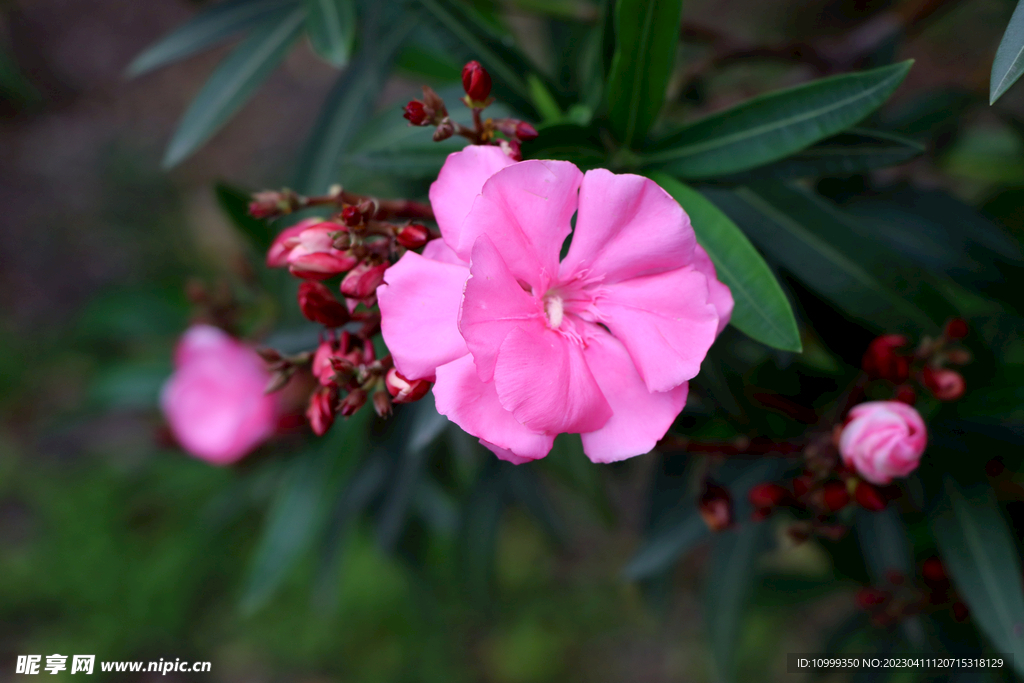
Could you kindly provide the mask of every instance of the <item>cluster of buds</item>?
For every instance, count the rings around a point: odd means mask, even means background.
[[[946,365],[963,365],[971,361],[970,353],[956,343],[968,334],[967,322],[957,317],[946,324],[942,335],[936,339],[924,338],[914,351],[905,350],[908,344],[907,338],[897,334],[885,334],[873,340],[863,358],[862,367],[869,380],[888,383],[894,387],[894,399],[912,405],[916,402],[917,394],[911,382],[915,381],[937,399],[941,401],[951,401],[959,399],[964,394],[965,384],[963,376],[955,370],[949,369]]]
[[[953,588],[941,561],[935,556],[925,559],[920,568],[920,575],[917,581],[909,581],[901,572],[889,571],[886,575],[887,586],[881,587],[863,587],[856,593],[855,600],[857,606],[869,614],[872,623],[878,627],[888,627],[906,618],[923,612],[949,609],[957,622],[964,622],[969,616],[969,610]]]
[[[268,250],[265,261],[269,267],[284,268],[302,281],[298,290],[298,306],[306,318],[328,328],[318,349],[286,357],[270,348],[261,352],[273,375],[267,391],[280,390],[299,369],[311,372],[318,385],[310,398],[306,415],[314,432],[320,436],[330,428],[337,415],[349,416],[370,400],[379,416],[390,415],[392,404],[419,400],[430,387],[429,382],[407,382],[392,367],[390,358],[376,360],[371,339],[380,331],[380,314],[376,306],[376,289],[383,281],[386,270],[405,250],[420,249],[437,235],[419,221],[434,218],[430,206],[406,200],[378,200],[349,193],[336,186],[326,196],[306,197],[289,190],[255,193],[249,212],[259,218],[277,218],[309,207],[328,207],[331,213],[326,217],[306,218],[280,232]],[[326,284],[335,278],[341,299]]]
[[[485,145],[497,145],[515,161],[522,160],[521,143],[537,138],[538,132],[528,123],[514,118],[492,119],[483,119],[482,111],[495,101],[490,95],[492,85],[490,74],[476,61],[471,61],[464,66],[462,73],[462,82],[465,94],[461,101],[472,111],[473,127],[464,126],[452,120],[442,98],[428,86],[423,86],[423,100],[411,100],[405,107],[403,116],[414,126],[434,127],[433,140],[440,141],[458,135],[467,138],[472,144]]]

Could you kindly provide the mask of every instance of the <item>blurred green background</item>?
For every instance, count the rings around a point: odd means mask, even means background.
[[[521,508],[506,511],[498,535],[495,590],[486,598],[464,592],[451,536],[431,535],[427,570],[379,552],[371,529],[354,522],[336,576],[336,603],[311,588],[318,570],[312,557],[295,569],[277,595],[256,611],[239,604],[272,488],[276,461],[264,452],[234,471],[194,461],[170,445],[155,406],[175,339],[191,320],[186,286],[190,279],[252,295],[253,327],[275,313],[254,291],[243,243],[218,205],[212,187],[220,180],[248,189],[282,185],[337,73],[302,43],[239,115],[201,151],[170,173],[160,170],[161,153],[181,113],[226,49],[217,50],[130,82],[123,69],[142,48],[192,15],[200,4],[179,0],[16,0],[1,5],[3,47],[28,82],[6,80],[0,120],[0,414],[0,681],[12,680],[17,654],[96,654],[99,660],[209,659],[214,681],[489,681],[508,683],[555,681],[703,681],[712,679],[700,606],[705,555],[695,552],[674,573],[672,590],[643,591],[620,575],[642,533],[653,454],[591,477],[607,507],[555,486],[553,502],[567,529],[560,546]],[[918,62],[886,111],[891,117],[938,96],[950,98],[933,107],[944,135],[928,157],[887,172],[927,187],[941,187],[986,210],[1020,237],[1024,223],[1024,143],[1019,130],[980,107],[954,109],[958,94],[986,92],[991,59],[1013,4],[999,0],[951,3],[901,45],[898,57]],[[856,614],[849,591],[834,592],[829,556],[812,544],[774,552],[742,636],[740,680],[798,680],[785,672],[784,652],[816,651],[822,633]],[[755,41],[837,37],[893,2],[696,0],[686,4],[686,19]],[[809,75],[787,65],[737,64],[696,85],[708,110]],[[504,9],[525,50],[543,58],[545,39],[533,31],[528,3],[507,2]],[[398,76],[385,86],[377,105],[395,111],[417,89],[417,80]],[[1024,117],[1024,90],[1010,91],[1001,106]]]

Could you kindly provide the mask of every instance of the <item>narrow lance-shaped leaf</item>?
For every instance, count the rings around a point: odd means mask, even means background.
[[[295,6],[299,0],[227,0],[213,5],[164,37],[137,56],[127,69],[128,76],[136,76],[184,59],[213,46],[259,24],[265,19],[283,9]]]
[[[820,177],[852,175],[868,170],[901,164],[925,152],[925,146],[911,139],[887,132],[855,128],[828,138],[775,162],[736,175],[722,178],[726,182],[743,182],[750,179]]]
[[[168,146],[163,163],[168,168],[176,165],[194,152],[220,129],[251,96],[268,75],[277,67],[300,34],[303,20],[303,10],[296,8],[288,11],[275,13],[263,21],[242,44],[237,47],[216,69],[188,108]]]
[[[411,23],[407,21],[387,33],[383,40],[366,40],[354,62],[341,74],[328,96],[299,161],[296,183],[298,191],[308,194],[323,193],[336,181],[343,157],[357,132],[371,116],[374,104],[397,48],[411,28]]]
[[[354,0],[304,0],[306,15],[306,31],[312,45],[317,54],[333,66],[340,68],[347,64],[352,50],[357,20]]]
[[[707,190],[706,195],[735,221],[752,240],[773,260],[791,272],[813,290],[837,305],[849,315],[872,324],[880,329],[900,329],[911,323],[927,331],[935,325],[922,312],[880,282],[858,262],[826,239],[827,230],[824,225],[809,225],[775,205],[765,193],[744,187],[733,190]],[[843,228],[841,224],[831,222],[831,229]]]
[[[948,476],[944,480],[945,495],[932,518],[932,529],[944,562],[951,574],[957,589],[967,604],[976,623],[1000,652],[1013,655],[1014,666],[1019,674],[1024,674],[1024,592],[1022,588],[1020,559],[1011,533],[988,486],[980,485],[965,489]]]
[[[756,574],[755,562],[760,551],[764,548],[769,525],[762,523],[748,523],[736,529],[716,535],[707,581],[705,600],[706,623],[711,647],[721,681],[727,683],[736,680],[736,650],[741,630],[743,613],[753,586],[753,581]]]
[[[1024,70],[1024,2],[1018,2],[1007,27],[996,53],[991,73],[990,84],[990,105],[994,103],[1011,86],[1019,79]]]
[[[624,146],[631,147],[643,141],[662,106],[678,43],[683,0],[617,0],[614,17],[616,44],[606,88],[609,121],[614,134]]]
[[[903,80],[913,61],[907,61],[873,70],[830,77],[759,96],[695,122],[654,145],[642,155],[642,164],[684,178],[716,177],[751,169],[782,158],[854,125],[880,106]]]
[[[729,217],[698,192],[662,173],[652,173],[651,177],[677,200],[689,215],[699,242],[712,259],[719,277],[732,291],[735,304],[730,323],[752,338],[774,348],[800,352],[802,347],[796,321],[790,304],[767,264],[742,232]]]

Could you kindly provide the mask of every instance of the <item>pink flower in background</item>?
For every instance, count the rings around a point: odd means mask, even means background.
[[[857,405],[849,413],[847,422],[840,435],[839,447],[844,463],[855,468],[866,481],[881,485],[888,484],[895,477],[906,477],[917,467],[927,443],[926,427],[920,415],[913,407],[898,401],[874,401]]]
[[[647,452],[663,436],[685,404],[689,380],[697,374],[710,345],[728,322],[734,302],[728,288],[718,281],[712,263],[696,241],[689,219],[676,201],[650,179],[595,169],[584,174],[571,163],[560,161],[514,161],[494,146],[472,146],[449,156],[429,195],[443,238],[427,243],[422,256],[409,251],[387,273],[378,294],[382,315],[382,331],[399,373],[408,380],[433,379],[436,408],[503,459],[517,464],[546,456],[559,432],[581,433],[586,454],[595,462],[612,462]],[[558,256],[577,214],[571,247],[561,263]]]
[[[263,394],[270,377],[263,360],[254,351],[215,327],[207,325],[194,325],[183,335],[176,349],[174,359],[176,370],[163,387],[161,398],[162,409],[173,433],[183,448],[199,458],[218,465],[229,464],[241,458],[270,436],[275,431],[278,415],[277,398]]]

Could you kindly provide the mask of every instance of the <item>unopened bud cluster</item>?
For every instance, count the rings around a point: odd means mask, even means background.
[[[465,94],[461,101],[473,112],[473,127],[464,126],[452,120],[442,98],[428,86],[423,86],[423,100],[411,100],[405,107],[403,116],[414,126],[434,127],[433,140],[441,141],[457,135],[465,137],[473,144],[499,146],[508,156],[517,161],[522,159],[521,143],[535,139],[538,135],[536,129],[527,122],[512,118],[494,119],[482,119],[481,112],[495,101],[490,95],[492,84],[490,74],[476,61],[471,61],[464,66],[462,73],[462,82]]]
[[[872,341],[862,360],[862,367],[869,380],[893,386],[894,399],[912,405],[918,400],[913,381],[940,401],[954,401],[963,396],[965,389],[964,377],[947,365],[963,365],[971,361],[970,353],[957,343],[968,334],[968,325],[963,319],[955,318],[946,324],[942,335],[936,339],[924,338],[915,350],[908,350],[909,341],[905,336],[896,334],[885,334]]]
[[[370,400],[381,417],[391,413],[392,404],[418,400],[430,389],[430,382],[406,382],[392,367],[390,357],[376,360],[371,339],[380,331],[380,315],[375,294],[392,262],[406,250],[423,248],[436,234],[418,220],[433,218],[431,207],[407,200],[380,200],[347,193],[337,186],[325,197],[305,197],[289,190],[255,193],[249,212],[257,218],[276,218],[310,207],[329,207],[329,216],[306,218],[280,232],[266,254],[266,264],[273,268],[285,268],[302,281],[298,290],[298,305],[305,318],[328,328],[318,349],[289,357],[268,349],[262,353],[273,375],[267,391],[281,389],[298,370],[311,372],[319,384],[310,397],[306,415],[314,432],[320,436],[330,428],[337,415],[349,416]]]
[[[900,571],[891,570],[886,573],[885,585],[861,588],[855,595],[856,605],[868,614],[873,625],[880,628],[888,628],[908,617],[925,612],[935,612],[948,609],[956,621],[963,622],[969,617],[969,610],[953,587],[940,559],[933,556],[922,561],[917,579],[905,577]]]

